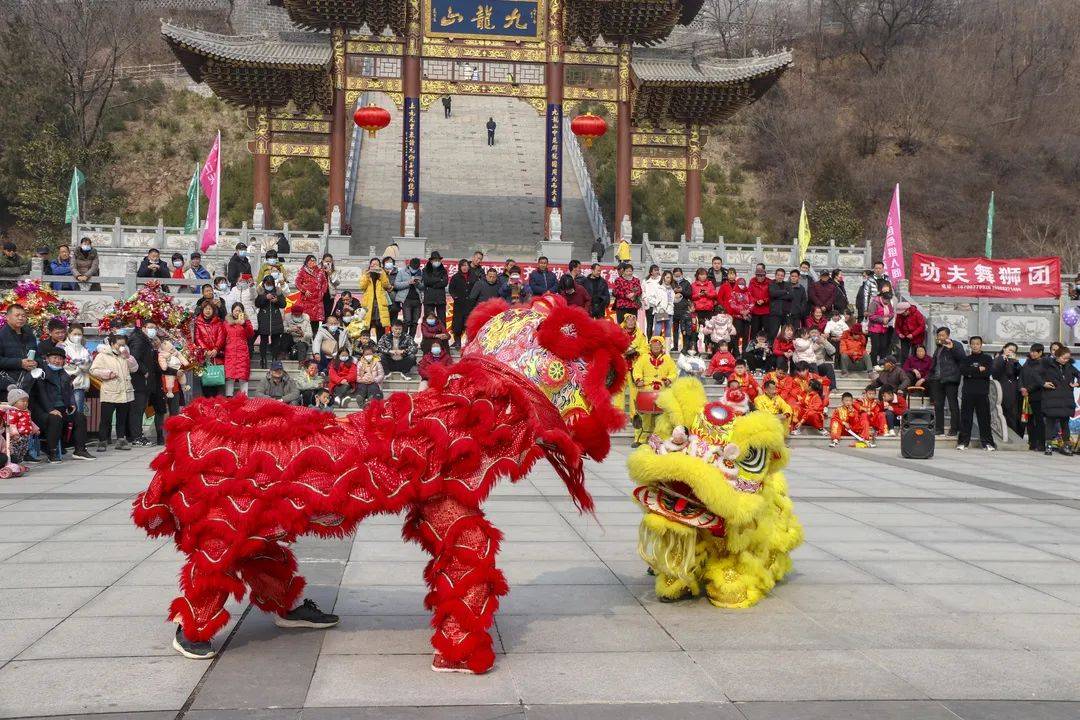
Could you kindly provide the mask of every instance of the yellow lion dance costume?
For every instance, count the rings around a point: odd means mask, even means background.
[[[639,553],[656,576],[655,590],[660,601],[671,602],[705,594],[715,607],[748,608],[762,599],[792,568],[789,553],[803,541],[802,528],[794,514],[785,479],[780,471],[789,461],[784,429],[775,417],[759,411],[744,414],[746,406],[739,390],[718,402],[707,403],[704,388],[697,379],[681,378],[657,398],[663,412],[649,441],[628,458],[629,475],[636,485],[633,496],[645,513],[639,529]]]

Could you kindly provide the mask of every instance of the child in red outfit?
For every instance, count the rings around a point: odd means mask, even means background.
[[[722,341],[718,343],[716,352],[713,355],[706,371],[706,374],[712,377],[718,384],[722,384],[726,382],[730,374],[734,371],[736,361],[734,356],[728,351],[728,342]]]
[[[897,392],[892,387],[883,387],[880,391],[880,398],[884,411],[889,434],[895,434],[901,418],[907,411],[909,405],[903,395]]]
[[[884,405],[878,398],[876,389],[869,384],[864,390],[864,396],[855,402],[855,406],[865,414],[870,425],[877,435],[886,435],[888,428]]]
[[[817,429],[824,434],[825,416],[825,402],[822,395],[823,389],[821,384],[816,381],[811,381],[807,390],[802,392],[796,403],[791,403],[794,412],[793,421],[793,433],[797,434],[803,425]]]
[[[856,407],[851,393],[845,392],[842,396],[842,405],[833,412],[830,422],[830,447],[836,447],[842,437],[848,436],[852,433],[865,441],[869,447],[874,447],[875,433],[868,420],[865,413]]]
[[[789,325],[785,325],[773,342],[773,352],[776,368],[782,367],[790,372],[791,359],[794,353],[794,329]]]
[[[760,391],[758,384],[754,377],[748,373],[746,364],[741,358],[735,361],[734,371],[727,377],[729,386],[733,380],[738,380],[742,389],[752,403]]]
[[[32,421],[29,409],[29,397],[27,392],[12,385],[8,392],[7,403],[0,406],[0,441],[4,446],[3,453],[7,455],[7,463],[0,468],[0,477],[11,477],[23,474],[27,470],[21,463],[27,453],[32,439],[40,435],[40,428]]]

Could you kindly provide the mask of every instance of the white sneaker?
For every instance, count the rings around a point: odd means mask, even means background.
[[[986,445],[988,446],[984,446],[984,450],[988,452],[993,452],[997,450],[996,446],[992,445]]]
[[[840,441],[836,440],[831,440],[829,444],[829,448],[834,448],[838,446]]]
[[[959,444],[954,448],[959,451],[963,451],[967,449],[967,445]]]

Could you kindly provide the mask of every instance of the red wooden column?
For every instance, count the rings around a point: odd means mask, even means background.
[[[402,67],[403,111],[402,144],[402,192],[400,214],[400,235],[406,235],[406,209],[411,204],[415,211],[415,232],[418,237],[420,232],[420,104],[422,68],[421,49],[421,17],[420,0],[406,0],[406,32]]]
[[[271,172],[270,157],[271,135],[269,113],[267,107],[258,107],[255,112],[254,140],[251,146],[254,164],[253,188],[253,211],[255,206],[261,203],[263,210],[263,228],[271,228],[270,179]]]
[[[330,222],[333,209],[337,205],[343,219],[346,211],[345,185],[346,163],[346,119],[345,99],[346,77],[345,28],[337,27],[331,30],[333,90],[333,100],[330,127],[330,161],[327,221]]]
[[[631,42],[626,41],[619,43],[618,68],[618,85],[616,131],[616,180],[615,215],[613,228],[614,238],[617,243],[621,238],[621,226],[623,217],[631,217],[632,199],[631,177],[632,163],[632,135],[630,93],[630,74]]]
[[[546,90],[545,189],[545,213],[544,238],[550,238],[550,219],[552,211],[557,209],[561,216],[562,194],[562,125],[563,121],[564,49],[563,27],[564,19],[564,0],[548,0],[545,83]]]
[[[691,237],[691,230],[694,218],[700,217],[702,201],[701,168],[702,170],[701,149],[702,145],[700,126],[692,124],[688,126],[687,133],[686,160],[685,207],[685,235],[688,242]]]

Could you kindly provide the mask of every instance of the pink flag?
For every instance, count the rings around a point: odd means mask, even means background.
[[[203,253],[217,243],[219,222],[221,166],[220,161],[220,130],[200,174],[200,184],[208,200],[208,210],[206,220],[206,226],[203,232],[200,248]]]
[[[895,188],[888,215],[886,235],[883,253],[883,262],[886,272],[893,281],[905,278],[903,246],[900,213],[900,196],[899,183]]]

